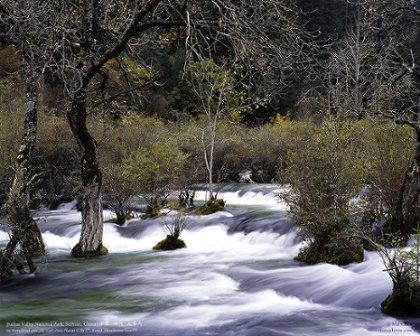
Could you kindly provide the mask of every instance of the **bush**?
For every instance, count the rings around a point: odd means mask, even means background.
[[[171,132],[170,124],[165,124],[158,119],[130,113],[119,120],[103,120],[102,129],[97,127],[93,130],[97,139],[100,164],[103,169],[104,200],[117,215],[117,222],[123,223],[133,209],[131,203],[133,196],[140,194],[148,194],[149,206],[160,204],[159,209],[164,203],[158,202],[158,198],[167,192],[171,188],[182,188],[189,183],[189,172],[186,162],[186,156],[177,145],[176,132]]]
[[[150,194],[154,196],[167,194],[172,189],[179,185],[180,180],[180,176],[184,173],[183,169],[188,155],[182,152],[177,145],[169,139],[167,140],[162,140],[153,144],[150,149],[144,148],[139,148],[128,154],[123,163],[126,174],[136,180],[139,191],[144,194]]]
[[[367,184],[366,192],[363,196],[364,217],[363,221],[367,224],[375,223],[384,224],[383,232],[391,232],[389,226],[394,211],[400,196],[401,189],[406,173],[413,159],[413,149],[415,146],[413,132],[405,127],[397,126],[390,123],[365,123],[368,131],[365,133],[364,150],[366,154]]]
[[[392,279],[393,285],[393,292],[381,303],[381,309],[384,313],[395,316],[411,316],[420,317],[420,228],[419,225],[412,236],[413,242],[410,247],[405,249],[401,247],[389,250],[386,248],[377,245],[378,249],[386,267],[386,270]],[[405,239],[402,237],[397,237],[399,242]]]
[[[17,76],[10,76],[5,78],[0,78],[0,102],[1,106],[0,115],[0,174],[0,205],[6,201],[8,191],[10,187],[13,175],[15,163],[23,133],[23,115],[24,93],[23,85]],[[0,63],[0,68],[3,66]]]
[[[270,182],[274,180],[281,181],[284,179],[283,173],[287,168],[287,159],[289,151],[297,142],[306,137],[308,123],[292,122],[285,121],[277,124],[267,124],[263,126],[249,130],[245,133],[246,137],[244,140],[248,143],[249,148],[250,164],[248,168],[252,169],[254,182]]]
[[[80,178],[80,159],[77,145],[66,118],[58,116],[49,110],[41,109],[38,113],[38,130],[37,143],[35,149],[33,165],[35,171],[40,177],[38,183],[35,187],[38,191],[33,195],[32,206],[35,207],[40,204],[48,205],[52,208],[57,207],[60,203],[72,201],[78,197],[82,188]]]
[[[178,189],[181,193],[190,181],[190,168],[187,163],[187,155],[179,147],[176,134],[168,125],[155,118],[132,115],[125,116],[122,121],[115,121],[105,127],[104,135],[99,135],[100,158],[104,174],[104,195],[109,204],[120,217],[130,211],[130,205],[132,197],[140,194],[145,197],[149,204],[147,212],[151,215],[156,215],[165,203],[161,198],[165,198],[169,192]]]
[[[363,184],[363,158],[360,148],[361,131],[357,125],[344,122],[326,122],[320,127],[307,124],[307,136],[297,141],[289,152],[287,163],[287,178],[291,188],[289,192],[283,196],[290,205],[290,210],[301,229],[301,234],[308,245],[304,251],[298,255],[297,260],[304,261],[309,263],[326,262],[341,264],[363,260],[363,249],[361,249],[359,240],[352,237],[352,228],[354,212],[351,205],[351,199],[357,196]]]

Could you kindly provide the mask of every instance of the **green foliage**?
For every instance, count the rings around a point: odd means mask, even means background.
[[[40,204],[48,205],[53,208],[63,202],[69,202],[77,198],[81,189],[79,158],[79,154],[77,145],[66,118],[63,116],[57,116],[53,110],[43,108],[38,111],[37,138],[33,161],[34,173],[39,174],[40,177],[35,187],[36,191],[33,196],[32,205],[34,208]]]
[[[293,122],[286,121],[277,125],[267,124],[260,127],[251,129],[245,132],[244,137],[242,141],[248,145],[249,151],[249,157],[250,161],[248,165],[253,170],[253,177],[256,182],[265,182],[275,180],[284,182],[285,176],[284,172],[287,166],[287,159],[289,152],[295,144],[308,136],[306,133],[312,127],[305,123]]]
[[[4,78],[0,78],[0,164],[0,205],[4,202],[6,198],[8,190],[11,184],[11,180],[13,176],[13,171],[23,132],[23,111],[24,97],[22,84],[17,76],[11,76]]]
[[[378,249],[386,267],[385,271],[387,271],[391,278],[394,284],[394,288],[420,288],[420,225],[419,223],[415,231],[411,236],[413,242],[408,246],[404,248],[405,238],[397,233],[387,235],[388,240],[392,249],[376,245]]]
[[[291,188],[290,192],[284,195],[290,206],[290,210],[301,229],[302,236],[309,244],[307,249],[318,252],[320,256],[329,253],[333,256],[341,254],[345,249],[357,250],[359,243],[351,238],[353,210],[351,204],[351,199],[357,195],[364,181],[363,164],[363,157],[358,145],[358,140],[361,135],[360,130],[351,123],[343,122],[325,122],[321,127],[308,130],[309,138],[298,141],[295,147],[290,150],[288,160],[287,177]]]
[[[205,59],[200,62],[192,62],[186,70],[188,76],[196,94],[202,102],[201,106],[205,114],[212,115],[222,112],[223,116],[235,121],[241,121],[240,113],[247,110],[240,111],[243,103],[244,94],[237,90],[235,79],[231,73],[222,66],[217,65],[212,59]]]
[[[188,156],[180,150],[178,146],[169,140],[157,142],[149,149],[143,148],[139,148],[133,151],[125,158],[123,163],[124,167],[124,176],[128,176],[136,181],[140,192],[153,195],[166,193],[180,182],[180,177],[183,173],[183,169]]]
[[[163,138],[167,135],[164,124],[155,118],[149,117],[144,117],[133,113],[129,113],[120,119],[112,120],[105,119],[100,123],[101,127],[92,127],[93,133],[97,140],[100,164],[102,168],[103,174],[104,199],[106,203],[116,214],[122,218],[131,212],[131,200],[133,196],[140,193],[138,182],[135,175],[127,173],[125,168],[124,161],[129,155],[133,151],[141,147],[148,149],[156,142]]]
[[[0,78],[9,77],[16,77],[15,73],[18,71],[20,66],[19,61],[17,49],[13,45],[9,45],[9,46],[0,49]]]
[[[234,76],[229,71],[218,65],[212,59],[205,59],[200,62],[192,62],[185,70],[180,72],[179,77],[179,84],[168,94],[168,103],[177,119],[187,119],[190,117],[198,118],[199,114],[214,115],[220,113],[221,118],[228,116],[231,120],[240,121],[242,117],[241,113],[246,112],[246,109],[240,109],[243,102],[243,93],[237,90]]]
[[[187,79],[183,71],[182,71],[178,77],[178,84],[169,92],[167,97],[168,107],[173,118],[179,121],[182,121],[191,119],[196,119],[202,111],[200,101],[198,97],[195,94],[191,85]]]
[[[398,126],[397,127],[389,122],[383,123],[365,122],[366,131],[364,137],[363,149],[366,157],[366,167],[367,175],[366,179],[368,187],[363,197],[364,205],[364,215],[366,221],[375,221],[387,224],[391,219],[396,206],[399,200],[401,189],[406,173],[412,161],[414,152],[413,152],[415,137],[411,129],[406,127]]]
[[[394,233],[385,233],[384,236],[383,240],[382,240],[385,246],[392,248],[402,248],[404,247],[406,243],[406,239],[402,236],[400,231],[398,231]]]
[[[420,223],[417,227],[415,233],[411,235],[413,241],[409,247],[400,247],[389,249],[377,245],[378,249],[386,267],[385,271],[389,274],[393,282],[393,292],[382,302],[381,306],[382,312],[395,316],[420,316]],[[394,238],[397,242],[405,240],[404,237],[399,237],[394,233]]]
[[[101,127],[95,126],[93,130],[95,137],[98,141],[98,147],[100,163],[103,170],[104,199],[114,212],[121,214],[121,218],[132,211],[131,201],[133,196],[141,194],[146,197],[149,204],[150,215],[157,215],[165,200],[157,198],[165,195],[170,191],[178,190],[180,193],[195,181],[196,177],[194,163],[190,153],[186,154],[185,147],[181,145],[185,141],[184,130],[171,123],[165,123],[154,117],[148,117],[130,112],[119,120],[105,120]]]
[[[410,246],[410,249],[405,253],[405,257],[408,261],[409,273],[410,282],[409,280],[409,286],[413,288],[420,286],[420,223],[414,231],[416,232],[411,235],[413,242]]]

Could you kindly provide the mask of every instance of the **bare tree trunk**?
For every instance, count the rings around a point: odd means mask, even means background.
[[[212,200],[214,196],[213,187],[213,164],[214,152],[215,140],[215,136],[213,133],[213,125],[210,130],[210,148],[208,149],[206,144],[205,137],[206,129],[202,129],[202,143],[204,155],[205,162],[208,176],[209,198],[209,200]]]
[[[9,193],[9,197],[5,205],[6,217],[11,226],[11,239],[2,254],[0,269],[3,274],[11,266],[13,254],[17,245],[21,245],[22,251],[26,258],[31,271],[32,272],[36,269],[36,265],[32,261],[31,257],[45,254],[45,246],[42,239],[41,233],[29,210],[29,197],[31,184],[35,178],[30,171],[31,158],[36,142],[38,101],[38,90],[36,81],[29,81],[26,85],[24,132],[22,141],[16,161],[16,167],[14,179]]]
[[[209,155],[209,166],[208,171],[209,177],[208,175],[209,189],[209,198],[210,200],[214,198],[213,185],[213,168],[214,148],[214,135],[212,132],[211,139],[211,143]]]
[[[214,151],[216,139],[217,125],[219,115],[220,111],[216,111],[210,131],[211,133],[210,141],[211,141],[210,145],[209,160],[209,196],[210,200],[214,198],[213,185],[213,178],[214,158]]]
[[[409,236],[414,228],[420,223],[420,126],[416,130],[417,142],[415,156],[412,164],[406,174],[402,188],[399,201],[396,208],[396,212],[392,224],[393,228],[397,230],[399,229],[403,235]]]
[[[102,184],[102,174],[97,160],[96,145],[94,140],[88,131],[86,123],[86,100],[87,90],[85,84],[74,95],[71,109],[67,116],[73,133],[82,151],[82,171],[83,191],[81,208],[82,214],[82,228],[79,242],[72,250],[72,256],[94,256],[108,253],[106,249],[102,244],[103,228]]]

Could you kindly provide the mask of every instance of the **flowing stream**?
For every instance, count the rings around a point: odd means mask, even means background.
[[[78,240],[80,232],[80,216],[73,203],[64,204],[57,210],[46,210],[38,213],[38,221],[47,246],[48,254],[36,274],[12,277],[0,284],[0,335],[154,335],[230,335],[234,336],[251,335],[419,335],[420,321],[415,319],[398,320],[380,313],[380,304],[391,292],[392,284],[377,253],[366,252],[364,262],[343,267],[325,264],[310,266],[292,260],[302,246],[295,226],[287,214],[287,207],[275,196],[280,190],[279,185],[229,185],[221,188],[219,195],[227,201],[226,211],[206,216],[188,216],[188,225],[181,236],[189,248],[165,252],[152,250],[153,246],[168,234],[161,219],[132,219],[122,227],[105,223],[104,244],[111,252],[106,256],[88,259],[75,259],[68,255]],[[4,231],[0,231],[0,245],[4,245],[9,237]],[[205,193],[198,191],[197,200],[204,201]],[[106,210],[105,217],[111,217]]]

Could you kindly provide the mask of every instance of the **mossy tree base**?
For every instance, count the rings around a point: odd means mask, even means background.
[[[155,213],[151,214],[146,213],[142,215],[139,217],[143,220],[150,218],[153,218],[159,216],[159,213]]]
[[[200,215],[206,215],[214,213],[219,211],[223,211],[225,208],[225,201],[222,199],[216,199],[212,198],[205,204],[196,209],[193,213],[193,214]]]
[[[186,246],[185,242],[177,237],[171,235],[167,235],[167,237],[163,240],[156,244],[153,248],[153,249],[158,250],[173,250],[182,248],[186,248]]]
[[[72,248],[71,255],[74,257],[94,257],[108,254],[108,249],[105,247],[101,245],[96,250],[92,251],[84,251],[81,246],[79,242],[73,249]]]
[[[161,199],[157,197],[151,200],[148,205],[146,211],[146,213],[139,217],[142,219],[146,219],[156,217],[160,215],[160,212],[163,207],[167,205],[167,200],[165,199]]]
[[[2,270],[0,273],[0,279],[2,279],[12,275],[12,270],[10,269],[6,269],[8,270]]]
[[[318,263],[326,263],[340,265],[346,265],[355,262],[359,263],[363,261],[364,257],[364,251],[363,246],[358,246],[355,250],[345,249],[339,250],[341,249],[321,249],[313,246],[309,246],[298,254],[294,259],[298,261],[304,262],[310,265]]]
[[[0,249],[0,279],[7,277],[11,275],[12,275],[12,270],[10,267],[10,263],[6,262],[5,262],[3,253]]]
[[[37,269],[37,265],[33,260],[31,254],[28,252],[23,253],[29,268],[29,271],[26,271],[24,266],[20,260],[19,256],[14,255],[10,258],[5,257],[2,251],[0,251],[0,279],[2,279],[13,275],[13,267],[17,270],[19,274],[23,274],[34,273]]]
[[[390,295],[382,302],[381,307],[382,312],[389,315],[399,317],[420,317],[420,288],[419,286],[412,288],[408,286],[404,288],[394,288],[392,294]]]

